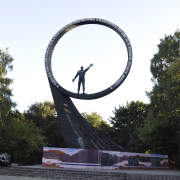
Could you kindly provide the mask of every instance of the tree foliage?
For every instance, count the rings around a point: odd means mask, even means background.
[[[0,49],[0,122],[4,122],[11,111],[12,108],[16,106],[16,102],[15,104],[11,99],[12,93],[12,91],[9,86],[12,84],[13,80],[7,77],[7,73],[13,69],[13,67],[12,63],[13,59],[9,53],[7,48],[6,51],[4,51]]]
[[[38,128],[36,127],[31,123],[26,123],[23,114],[19,113],[18,111],[14,111],[12,116],[11,114],[11,121],[8,123],[1,123],[0,128],[0,142],[1,152],[7,152],[13,155],[16,159],[19,158],[24,158],[28,157],[31,152],[36,151],[41,151],[43,146],[45,145],[44,141],[45,137],[41,135],[41,134]]]
[[[65,145],[63,137],[61,133],[61,129],[59,124],[58,121],[58,117],[57,117],[55,108],[54,103],[53,103],[49,101],[46,101],[42,102],[37,102],[29,106],[28,110],[24,112],[25,117],[26,121],[30,123],[34,123],[36,127],[37,127],[41,130],[42,134],[46,137],[46,142],[47,146],[56,147],[65,147]]]
[[[152,81],[154,84],[152,91],[146,94],[150,100],[150,109],[146,124],[141,132],[141,139],[149,144],[151,153],[156,153],[169,154],[170,165],[176,164],[180,164],[177,159],[180,157],[180,119],[179,121],[180,113],[180,87],[179,83],[180,69],[180,63],[178,46],[178,36],[180,35],[177,30],[173,35],[166,36],[160,40],[160,44],[158,46],[158,51],[151,60],[151,65]],[[179,145],[179,151],[178,149]]]
[[[151,60],[150,71],[151,69],[152,77],[152,81],[155,85],[161,83],[166,82],[169,76],[168,77],[167,70],[168,68],[171,63],[174,62],[175,58],[178,58],[179,51],[178,50],[178,38],[179,32],[177,31],[173,34],[175,35],[167,35],[162,39],[160,39],[160,44],[157,45],[158,49],[158,51],[153,57]]]
[[[112,125],[111,129],[111,136],[114,141],[129,151],[134,152],[139,152],[144,153],[148,148],[146,144],[146,143],[139,139],[138,134],[139,136],[139,129],[144,125],[148,113],[149,105],[139,101],[132,101],[129,103],[127,102],[126,106],[119,106],[119,109],[115,108],[115,111],[113,111],[114,115],[114,117],[110,117],[109,121],[110,121]]]
[[[35,127],[32,123],[27,123],[24,118],[23,114],[22,114],[16,110],[15,109],[16,105],[17,104],[12,101],[11,96],[12,98],[12,91],[9,86],[13,83],[13,80],[7,77],[8,72],[12,70],[13,68],[13,64],[12,66],[13,59],[9,53],[7,48],[6,51],[0,50],[0,152],[7,152],[11,154],[15,159],[20,158],[24,158],[28,157],[31,152],[36,151],[40,151],[45,144],[44,143],[44,136],[40,133],[39,129]]]
[[[93,126],[105,135],[108,136],[109,136],[110,130],[110,125],[104,120],[103,119],[100,114],[96,113],[98,112],[93,112],[89,114],[89,113],[84,112],[82,113],[81,113],[84,118]]]

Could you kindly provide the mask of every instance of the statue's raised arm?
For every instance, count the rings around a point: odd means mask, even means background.
[[[90,64],[90,66],[83,71],[87,72],[87,69],[88,71],[90,67],[94,65],[95,64]]]

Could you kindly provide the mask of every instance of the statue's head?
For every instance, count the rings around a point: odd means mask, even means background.
[[[83,66],[81,66],[80,69],[83,70]]]

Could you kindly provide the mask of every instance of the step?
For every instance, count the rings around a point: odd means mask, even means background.
[[[15,168],[4,168],[0,169],[0,175],[22,176],[33,177],[49,178],[60,179],[60,178],[67,179],[94,179],[98,180],[102,179],[113,180],[125,180],[126,178],[126,174],[124,173],[109,172],[103,171],[105,172],[82,170],[76,170],[54,169],[30,168],[22,168],[19,167]]]

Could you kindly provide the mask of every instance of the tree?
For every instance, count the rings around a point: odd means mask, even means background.
[[[180,79],[180,58],[174,58],[174,62],[168,67],[168,71],[167,72],[170,78],[170,81],[167,81],[167,85],[168,87],[167,91],[168,111],[167,118],[168,118],[170,122],[170,126],[172,127],[173,135],[174,135],[174,139],[176,139],[176,141],[174,142],[176,146],[179,146],[175,149],[174,147],[174,159],[175,166],[179,168],[180,170],[180,83],[179,85]],[[180,37],[180,32],[179,35]]]
[[[119,109],[115,108],[115,111],[113,111],[114,115],[114,117],[110,117],[109,121],[111,122],[112,126],[111,136],[114,141],[129,151],[134,152],[145,152],[148,148],[146,144],[146,143],[139,139],[138,134],[139,136],[139,129],[143,126],[146,121],[146,118],[148,113],[149,105],[139,101],[132,101],[129,103],[127,102],[126,106],[119,106]]]
[[[44,145],[44,136],[42,136],[38,128],[37,128],[32,124],[28,124],[28,123],[24,121],[24,116],[16,110],[15,111],[16,104],[11,99],[12,95],[12,91],[9,86],[13,83],[13,80],[7,77],[7,73],[13,69],[13,64],[12,66],[13,59],[9,53],[7,48],[6,51],[0,50],[0,151],[3,152],[7,152],[11,154],[16,158],[14,159],[21,158],[26,158],[32,152],[36,150],[36,151],[40,151]]]
[[[81,113],[84,118],[93,126],[100,131],[100,132],[109,137],[110,129],[110,125],[104,120],[103,119],[100,114],[96,113],[98,112],[93,112],[89,114],[89,113],[84,112],[82,113]]]
[[[46,142],[48,146],[53,147],[65,147],[65,145],[64,140],[62,135],[60,126],[58,121],[58,117],[57,117],[55,108],[54,103],[53,103],[49,101],[45,101],[43,102],[37,102],[29,106],[28,110],[24,112],[24,114],[26,121],[30,123],[34,123],[36,127],[37,127],[41,130],[42,134],[46,137]]]
[[[170,78],[170,81],[167,82],[170,88],[166,90],[170,90],[166,93],[168,93],[168,98],[169,106],[169,112],[171,112],[171,116],[173,119],[172,125],[173,125],[178,132],[179,146],[179,155],[180,153],[180,119],[179,121],[180,115],[180,58],[175,58],[174,62],[170,65],[167,72]]]
[[[160,39],[160,44],[157,45],[158,49],[158,51],[153,57],[151,60],[150,71],[151,69],[152,77],[152,82],[156,85],[158,85],[160,83],[166,82],[168,77],[167,70],[169,66],[175,59],[176,58],[178,58],[178,52],[179,54],[178,47],[178,38],[179,32],[177,31],[173,34],[175,35],[167,35],[162,39]]]
[[[45,145],[44,141],[45,137],[41,135],[41,134],[38,128],[36,127],[31,123],[29,123],[25,122],[24,116],[16,110],[11,116],[11,121],[8,123],[1,123],[0,130],[0,142],[1,152],[7,152],[13,155],[17,161],[17,158],[27,158],[31,152],[35,151],[41,151],[43,146]]]
[[[0,49],[0,122],[4,122],[6,119],[6,118],[10,113],[12,108],[13,108],[17,105],[11,100],[12,92],[12,91],[9,86],[12,84],[13,80],[7,77],[6,77],[9,70],[10,72],[13,68],[13,67],[12,63],[13,59],[9,53],[7,48],[6,47],[6,51],[4,51]]]
[[[178,36],[180,35],[177,30],[173,35],[166,36],[160,40],[160,44],[158,46],[158,51],[151,60],[151,65],[152,81],[154,84],[152,91],[147,94],[150,100],[150,109],[146,124],[141,132],[141,138],[144,142],[146,141],[149,145],[151,153],[159,153],[168,154],[170,163],[170,165],[178,164],[178,157],[180,157],[180,150],[179,151],[179,156],[178,154],[178,144],[180,149],[180,137],[179,138],[180,126],[179,116],[180,100],[180,88],[179,83],[177,80],[179,77],[179,68],[178,63],[179,65],[178,53],[179,55],[178,46]]]

